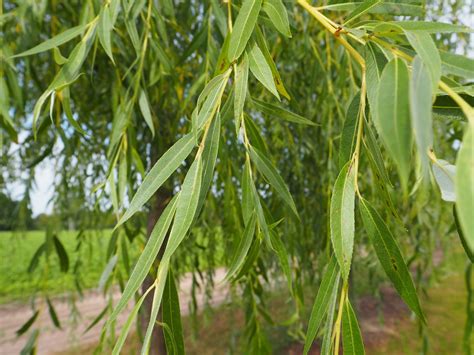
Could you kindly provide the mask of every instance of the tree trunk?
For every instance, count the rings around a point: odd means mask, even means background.
[[[155,225],[171,198],[171,192],[163,188],[160,188],[155,195],[152,201],[152,206],[148,215],[147,226],[147,236],[149,237]],[[150,344],[150,348],[149,355],[166,355],[166,350],[163,329],[160,327],[155,325]],[[144,301],[143,307],[144,311],[141,318],[141,328],[144,335],[148,325],[152,307],[153,299],[152,295],[149,295]],[[144,292],[154,283],[154,278],[148,275],[142,285],[142,291]],[[155,262],[158,263],[161,259],[163,255],[166,243],[166,239],[159,252]],[[162,316],[161,307],[158,316],[158,320],[160,320]]]

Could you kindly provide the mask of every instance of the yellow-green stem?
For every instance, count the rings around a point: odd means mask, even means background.
[[[334,327],[333,333],[334,347],[334,353],[335,355],[339,355],[339,349],[340,341],[341,329],[342,315],[346,298],[347,298],[348,284],[347,279],[344,283],[342,288],[340,297],[338,313]]]
[[[297,0],[298,4],[308,11],[317,21],[331,33],[335,36],[335,37],[346,49],[349,53],[359,64],[363,68],[365,68],[365,62],[361,55],[348,43],[346,39],[341,36],[343,35],[340,31],[341,27],[334,25],[331,20],[330,20],[311,5],[305,0]]]

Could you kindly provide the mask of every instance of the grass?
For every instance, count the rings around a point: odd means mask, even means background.
[[[430,288],[427,293],[422,299],[422,306],[427,319],[426,333],[428,354],[463,354],[463,340],[466,317],[467,294],[464,277],[464,270],[466,258],[462,251],[458,251],[451,256],[445,268],[445,276],[439,280],[437,284]],[[397,322],[396,329],[398,334],[390,337],[382,345],[368,353],[375,355],[390,354],[421,354],[423,346],[419,333],[419,328],[416,322],[409,319],[404,319]],[[474,351],[474,337],[470,337],[470,346]]]
[[[45,241],[45,232],[41,231],[15,232],[0,232],[0,290],[0,304],[18,300],[23,301],[40,289],[45,291],[48,295],[52,295],[75,289],[76,278],[79,278],[84,289],[97,287],[103,269],[106,263],[106,254],[107,246],[111,236],[111,230],[91,231],[85,233],[81,248],[77,250],[78,241],[76,237],[79,232],[71,231],[63,231],[58,236],[64,246],[69,257],[69,270],[66,274],[61,272],[59,266],[59,259],[53,250],[47,264],[43,255],[34,273],[28,273],[27,269],[33,256],[38,248]],[[83,259],[83,264],[77,269],[80,273],[74,273],[74,267],[81,252]]]
[[[45,231],[9,232],[0,232],[0,305],[13,301],[25,301],[37,292],[42,292],[49,296],[70,291],[76,290],[76,282],[79,278],[81,287],[85,290],[97,287],[106,263],[107,248],[112,234],[112,230],[85,231],[81,239],[81,245],[78,249],[78,231],[61,231],[58,236],[67,252],[69,259],[69,269],[67,273],[61,273],[59,259],[54,249],[51,253],[47,264],[43,254],[37,268],[31,274],[27,271],[31,260],[41,244],[45,241]],[[220,240],[220,229],[213,230],[212,235],[204,236],[202,230],[195,229],[193,239],[199,247],[197,254],[191,253],[187,250],[179,251],[178,259],[180,260],[178,272],[188,272],[197,262],[195,258],[197,256],[201,270],[221,265],[224,254],[222,244],[212,240]],[[132,268],[139,255],[139,243],[128,244],[129,262]],[[123,266],[123,254],[119,253],[121,271],[126,270]],[[187,243],[188,247],[195,248],[193,243]]]

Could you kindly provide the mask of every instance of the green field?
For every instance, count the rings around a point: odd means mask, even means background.
[[[63,231],[57,234],[68,255],[69,261],[69,270],[65,273],[60,271],[60,262],[56,252],[53,247],[47,262],[44,253],[41,257],[37,267],[32,273],[28,273],[28,268],[35,253],[45,240],[46,235],[44,231],[10,232],[0,232],[0,304],[16,301],[25,301],[37,292],[50,296],[78,289],[75,284],[78,280],[82,289],[84,290],[98,287],[99,281],[107,262],[107,250],[112,234],[112,229],[97,231],[85,231],[80,238],[77,231]],[[216,229],[213,233],[208,232],[205,237],[201,229],[194,231],[193,239],[190,244],[197,243],[200,253],[194,255],[183,250],[178,268],[176,267],[176,272],[188,272],[198,259],[201,270],[217,265],[222,265],[222,259],[224,252],[221,243],[215,241],[221,230]],[[138,257],[141,243],[137,243],[127,243],[129,264],[132,269]],[[124,267],[123,254],[119,253],[119,264],[123,280],[127,278]],[[81,264],[77,265],[78,260],[81,260]],[[120,238],[126,239],[123,234]],[[120,246],[124,241],[119,241]]]
[[[29,273],[27,269],[33,256],[38,248],[45,241],[45,232],[41,231],[15,232],[0,232],[0,304],[15,300],[24,300],[36,292],[45,292],[48,296],[76,289],[76,280],[79,279],[83,289],[97,287],[103,269],[106,263],[106,256],[107,246],[111,236],[111,229],[103,231],[89,231],[84,233],[80,248],[78,248],[78,231],[63,231],[58,236],[67,252],[69,259],[69,270],[66,274],[60,271],[59,259],[54,250],[50,254],[48,264],[45,260],[45,255],[42,256],[35,272]],[[80,273],[74,273],[75,266],[80,252],[83,257],[83,264],[80,268]]]

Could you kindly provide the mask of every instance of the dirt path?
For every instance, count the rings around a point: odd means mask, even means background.
[[[102,321],[88,332],[84,334],[86,328],[106,306],[106,301],[101,293],[90,291],[85,294],[83,299],[76,302],[76,316],[71,316],[72,304],[64,295],[54,300],[54,305],[63,329],[61,330],[54,327],[46,308],[35,322],[34,327],[39,327],[41,331],[38,341],[37,354],[51,354],[60,353],[78,346],[83,347],[89,344],[98,344],[101,330],[104,321]],[[19,354],[27,340],[27,336],[16,337],[15,331],[21,327],[32,314],[30,305],[9,304],[0,306],[0,355],[10,355]],[[214,278],[216,286],[212,292],[212,305],[218,305],[224,302],[227,296],[227,287],[221,283],[225,276],[225,270],[221,268],[216,270]],[[183,316],[188,313],[188,303],[191,298],[192,274],[186,274],[180,281],[180,305]],[[117,321],[118,325],[117,330],[124,323],[129,312],[122,312]],[[203,291],[197,293],[197,300],[199,307],[205,303],[205,295]],[[118,291],[113,294],[114,303],[118,302],[121,293]]]

